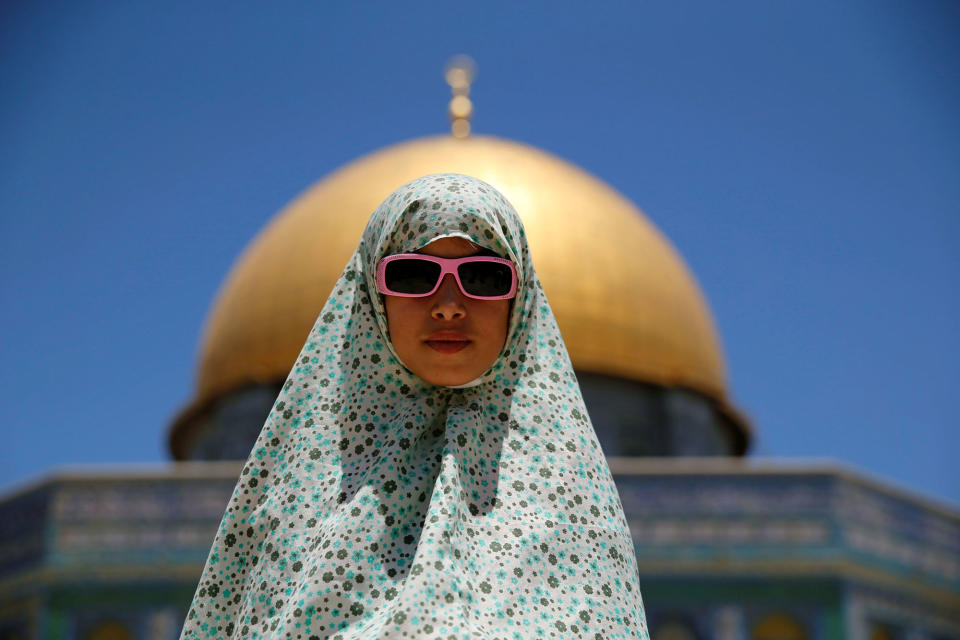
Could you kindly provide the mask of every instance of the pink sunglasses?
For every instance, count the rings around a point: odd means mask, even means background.
[[[467,297],[480,300],[501,300],[515,297],[518,283],[515,267],[511,261],[503,258],[488,256],[470,256],[459,258],[445,258],[413,253],[403,253],[384,257],[377,263],[376,274],[377,289],[381,294],[404,297],[426,297],[436,292],[446,274],[452,274],[461,292]]]

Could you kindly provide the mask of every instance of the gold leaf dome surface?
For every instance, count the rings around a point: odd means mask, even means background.
[[[240,256],[216,298],[201,338],[195,398],[174,424],[171,441],[188,418],[228,392],[253,384],[278,384],[284,380],[339,274],[355,249],[369,215],[384,198],[403,183],[425,174],[450,172],[471,175],[490,183],[507,197],[524,221],[534,262],[576,369],[665,386],[683,386],[706,395],[746,430],[746,426],[729,405],[722,352],[707,303],[688,268],[671,244],[635,206],[605,183],[560,158],[527,145],[498,138],[436,136],[394,145],[356,160],[313,185],[276,215]]]

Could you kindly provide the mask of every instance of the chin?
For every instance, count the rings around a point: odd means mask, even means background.
[[[399,349],[398,354],[401,360],[412,373],[425,382],[432,385],[453,387],[468,383],[483,375],[495,363],[495,358],[484,357],[485,354],[477,354],[470,347],[453,354],[439,354],[428,348],[409,352]]]
[[[478,377],[481,374],[467,376],[461,375],[440,375],[420,376],[422,379],[431,384],[439,386],[449,386],[447,387],[458,386],[470,382]]]
[[[411,371],[416,375],[425,381],[431,384],[441,386],[458,386],[472,381],[481,376],[487,370],[475,371],[476,367],[470,367],[466,369],[458,367],[429,367],[422,371]]]

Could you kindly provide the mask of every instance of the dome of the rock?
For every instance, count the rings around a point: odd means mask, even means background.
[[[489,182],[512,202],[526,225],[534,263],[555,313],[576,371],[581,373],[692,391],[709,400],[731,433],[732,453],[743,453],[749,441],[749,426],[730,405],[721,346],[705,298],[678,252],[640,211],[610,186],[560,158],[530,146],[497,138],[436,136],[398,144],[360,158],[316,183],[275,216],[241,255],[215,299],[201,339],[194,399],[175,421],[170,436],[174,456],[182,459],[195,424],[219,399],[252,385],[278,385],[284,380],[330,290],[359,241],[363,227],[374,208],[399,185],[422,175],[445,172],[468,174]]]

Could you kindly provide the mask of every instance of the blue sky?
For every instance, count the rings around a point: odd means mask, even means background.
[[[450,55],[467,52],[477,60],[474,131],[523,141],[553,152],[602,178],[638,205],[686,257],[712,307],[725,348],[733,399],[755,421],[757,457],[829,457],[925,496],[960,505],[960,337],[960,5],[953,2],[850,1],[591,3],[537,2],[443,3],[11,2],[0,9],[0,382],[3,387],[0,486],[10,486],[70,464],[163,461],[168,421],[190,397],[197,340],[209,303],[237,255],[274,213],[309,185],[344,163],[389,144],[447,130],[443,65]]]

